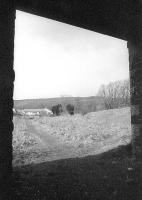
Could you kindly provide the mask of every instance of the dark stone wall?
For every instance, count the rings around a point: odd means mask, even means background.
[[[141,7],[142,3],[141,0],[16,0],[16,5],[17,9],[34,14],[52,19],[80,27],[94,31],[109,35],[115,37],[127,40],[129,33],[129,27],[134,16],[141,12]]]
[[[131,26],[131,34],[128,42],[129,58],[130,81],[130,85],[131,91],[130,89],[131,95],[131,115],[132,133],[132,137],[133,155],[138,159],[142,159],[142,19],[141,15],[138,15],[133,22]]]
[[[10,182],[12,171],[12,141],[13,121],[12,123],[13,113],[12,109],[13,107],[13,92],[14,72],[13,68],[14,50],[14,28],[15,14],[15,10],[14,1],[12,0],[0,0],[0,199],[8,199],[10,186]]]

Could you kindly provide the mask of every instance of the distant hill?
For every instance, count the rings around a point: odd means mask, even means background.
[[[42,108],[46,108],[51,109],[52,107],[53,106],[57,104],[62,104],[64,112],[67,104],[73,104],[75,107],[76,112],[80,112],[84,113],[96,111],[105,109],[104,108],[104,103],[102,98],[100,97],[95,96],[91,96],[89,97],[60,97],[56,98],[38,99],[34,99],[16,100],[14,102],[14,107],[17,109],[29,109],[29,108],[33,109]]]

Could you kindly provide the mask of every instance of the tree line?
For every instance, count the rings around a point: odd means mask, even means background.
[[[130,106],[130,82],[127,78],[127,80],[123,80],[119,81],[111,82],[109,84],[105,85],[101,85],[101,86],[99,90],[97,95],[103,98],[104,104],[105,105],[105,109],[111,109],[123,107]]]
[[[99,110],[110,109],[125,107],[130,106],[130,83],[128,79],[126,80],[121,80],[113,82],[109,82],[111,83],[105,85],[101,85],[96,96],[99,97],[99,101],[94,100],[89,101],[89,99],[86,101],[81,101],[79,97],[77,98],[76,99],[74,102],[70,103],[63,102],[62,104],[57,104],[53,106],[52,107],[51,109],[54,115],[58,116],[66,112],[71,115],[73,115],[76,113],[85,114],[89,112],[94,112]]]

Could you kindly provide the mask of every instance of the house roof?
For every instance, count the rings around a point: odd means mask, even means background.
[[[44,111],[48,112],[52,112],[52,111],[46,108],[44,109],[23,109],[24,112],[40,112]]]

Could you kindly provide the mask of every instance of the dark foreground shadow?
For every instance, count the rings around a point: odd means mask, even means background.
[[[82,158],[68,159],[55,161],[36,164],[20,167],[14,169],[13,200],[113,200],[142,200],[142,164],[137,162],[132,161],[127,153],[126,148],[123,146],[118,148],[102,154],[94,156],[89,156]]]

